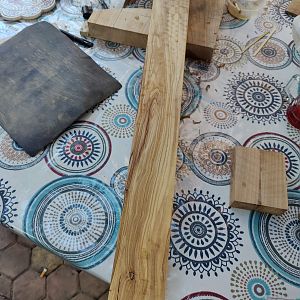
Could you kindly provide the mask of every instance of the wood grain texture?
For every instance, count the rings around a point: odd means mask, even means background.
[[[282,153],[267,151],[260,151],[261,161],[261,170],[260,168],[261,176],[261,205],[258,210],[262,212],[265,212],[273,214],[280,214],[285,212],[288,208],[288,202],[287,187],[285,167],[285,158]]]
[[[233,150],[233,159],[231,185],[230,206],[250,210],[256,210],[267,213],[276,214],[284,213],[288,208],[288,203],[287,188],[285,166],[284,155],[280,153],[249,148],[237,147]]]
[[[300,13],[300,0],[293,0],[289,5],[286,10],[289,13],[293,16],[298,16]]]
[[[137,8],[124,8],[122,9],[113,9],[97,11],[94,11],[88,21],[88,31],[89,36],[124,44],[138,47],[145,48],[147,44],[147,39],[151,16],[151,9]]]
[[[260,152],[256,149],[247,148],[239,147],[233,148],[232,161],[231,190],[230,206],[238,208],[254,210],[259,205],[260,199]]]
[[[167,263],[169,244],[169,236],[175,181],[176,162],[183,79],[188,21],[189,0],[170,0],[166,1],[154,0],[150,25],[139,105],[126,188],[124,205],[114,265],[114,269],[109,296],[109,300],[161,300],[165,298],[165,289],[167,273]]]
[[[152,9],[134,8],[124,8],[122,9],[114,9],[94,11],[88,21],[89,32],[88,35],[93,37],[120,43],[132,46],[144,48],[146,47]],[[187,44],[187,55],[193,57],[206,60],[210,60],[214,50],[225,3],[224,0],[191,0],[190,5]]]

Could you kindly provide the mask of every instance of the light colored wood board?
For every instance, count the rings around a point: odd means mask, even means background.
[[[133,46],[138,47],[145,48],[147,44],[147,36],[149,31],[149,27],[151,15],[151,10],[142,8],[124,8],[122,9],[113,9],[97,11],[94,11],[88,21],[89,35],[93,37]]]
[[[170,225],[172,214],[172,207],[175,183],[175,175],[183,79],[188,22],[189,0],[154,0],[152,11],[138,111],[135,128],[123,209],[115,259],[113,275],[110,288],[109,300],[163,300],[165,296],[165,290],[167,273]]]
[[[151,15],[151,9],[131,8],[114,9],[98,11],[94,11],[88,22],[89,26],[89,35],[98,38],[137,47],[145,48],[147,43],[147,35],[149,31],[149,26]],[[189,16],[189,23],[187,43],[187,55],[193,57],[205,60],[210,60],[213,54],[225,3],[224,0],[217,0],[213,2],[210,0],[191,0]]]
[[[232,150],[233,154],[232,170],[231,183],[230,206],[238,208],[248,209],[252,210],[256,209],[260,202],[260,151],[257,149],[249,148],[237,147]]]
[[[289,13],[294,16],[296,16],[300,15],[300,0],[293,0],[289,5],[286,10]]]
[[[187,55],[192,57],[199,58],[206,60],[210,60],[213,54],[213,51],[215,47],[218,33],[224,9],[225,4],[225,0],[217,0],[213,1],[209,0],[191,0],[190,5],[188,36]]]
[[[266,212],[274,214],[280,214],[284,212],[288,209],[288,202],[287,187],[285,167],[285,158],[283,154],[275,152],[267,151],[260,151],[261,160],[261,206],[259,207],[259,211]]]

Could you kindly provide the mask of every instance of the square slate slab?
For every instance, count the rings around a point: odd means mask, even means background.
[[[121,84],[102,69],[87,55],[68,38],[52,25],[46,22],[41,22],[28,27],[0,46],[0,89],[1,93],[0,104],[0,124],[8,133],[29,155],[33,156],[51,142],[87,110],[108,97],[121,88]]]

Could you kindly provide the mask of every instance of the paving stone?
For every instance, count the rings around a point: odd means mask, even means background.
[[[31,264],[31,268],[37,272],[42,272],[43,268],[47,268],[47,272],[46,274],[48,275],[53,271],[63,264],[63,260],[62,259],[46,250],[39,247],[35,247],[32,251]]]
[[[15,244],[11,246],[2,251],[0,251],[0,273],[1,273],[13,279],[23,272],[29,267],[31,250],[19,244]]]
[[[26,247],[31,248],[37,247],[36,246],[29,238],[21,236],[22,235],[18,235],[17,240],[17,242],[21,244]]]
[[[11,231],[7,228],[3,227],[5,226],[0,225],[0,249],[2,249],[6,247],[11,244],[15,243],[16,241],[16,235]]]
[[[46,279],[44,278],[40,278],[38,273],[32,270],[28,270],[15,280],[13,284],[13,300],[22,300],[26,299],[35,300],[40,300],[44,298],[45,296],[45,287]]]
[[[94,300],[94,298],[92,298],[89,296],[85,294],[81,293],[77,295],[70,300]]]
[[[10,299],[11,295],[11,287],[12,281],[8,278],[2,274],[0,274],[0,296],[1,296],[5,297],[9,299]],[[0,298],[0,300],[1,300],[1,297]]]
[[[79,276],[80,280],[80,285],[82,292],[83,292],[95,298],[97,298],[101,296],[109,287],[109,285],[103,281],[85,272],[80,272]]]
[[[47,299],[50,300],[66,299],[70,299],[78,292],[79,288],[78,272],[69,267],[65,265],[63,265],[49,275],[47,279]]]
[[[107,291],[106,293],[102,295],[99,299],[100,300],[108,300],[108,294],[109,294]]]

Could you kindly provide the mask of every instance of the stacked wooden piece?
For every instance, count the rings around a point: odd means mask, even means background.
[[[261,150],[249,148],[236,147],[233,151],[232,173],[231,182],[231,201],[230,205],[233,207],[251,210],[256,210],[267,213],[276,214],[283,214],[288,208],[288,203],[287,188],[285,168],[285,159],[282,153]]]
[[[146,48],[152,10],[141,8],[122,8],[120,9],[111,9],[98,11],[94,11],[88,21],[88,26],[81,31],[82,35],[98,38],[137,47]],[[224,0],[217,0],[213,1],[209,0],[191,0],[190,3],[188,25],[187,46],[186,48],[188,56],[210,61],[216,44],[217,35],[222,17],[225,3]]]

